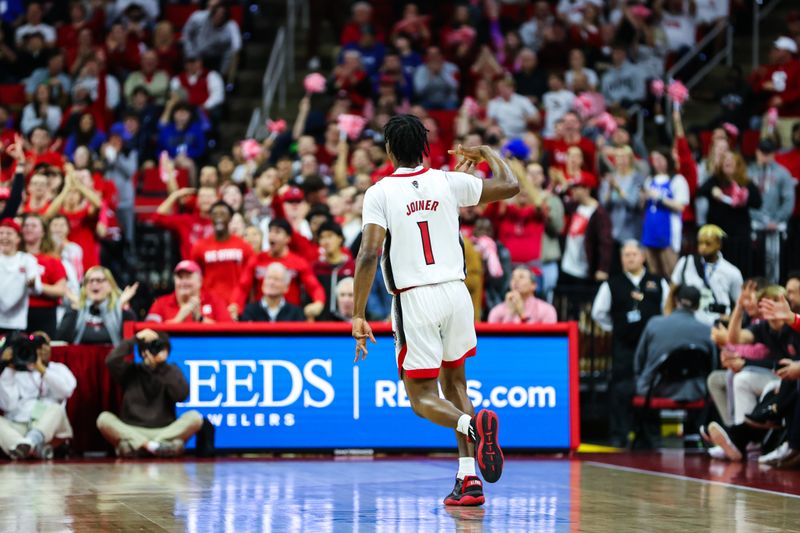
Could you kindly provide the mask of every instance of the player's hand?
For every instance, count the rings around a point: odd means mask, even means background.
[[[484,158],[482,150],[482,147],[464,147],[460,143],[455,150],[449,150],[448,152],[449,154],[458,156],[473,163],[477,163],[483,160]]]
[[[356,340],[356,347],[354,363],[355,363],[366,358],[368,351],[366,346],[368,338],[374,345],[376,341],[371,328],[365,319],[361,318],[354,318],[352,324],[352,335]]]

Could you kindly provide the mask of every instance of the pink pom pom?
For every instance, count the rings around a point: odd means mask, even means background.
[[[318,73],[311,73],[306,76],[304,80],[304,87],[307,93],[311,94],[324,92],[327,84],[326,80],[324,76]]]
[[[651,91],[653,95],[657,98],[661,98],[664,94],[665,86],[663,80],[659,79],[654,79],[651,83]]]
[[[767,123],[769,127],[774,129],[777,124],[778,120],[778,111],[776,107],[770,107],[767,112]]]
[[[652,12],[650,9],[643,5],[636,5],[629,9],[631,13],[636,17],[645,19],[649,17]]]
[[[270,133],[276,135],[281,133],[286,130],[287,126],[285,120],[281,119],[276,121],[273,121],[268,119],[266,123],[267,128]]]
[[[338,116],[338,126],[340,131],[345,133],[351,140],[356,140],[366,124],[366,120],[362,117],[358,115],[348,114],[343,114]]]
[[[678,81],[674,81],[670,83],[667,89],[667,93],[672,102],[676,104],[681,105],[688,100],[689,95],[689,91],[682,82]]]
[[[723,123],[722,127],[730,136],[734,137],[738,137],[739,133],[739,129],[734,125],[730,123],[726,122],[727,123]]]
[[[262,147],[260,143],[253,139],[246,139],[240,143],[243,155],[245,160],[249,161],[257,159],[261,155]]]
[[[611,114],[605,112],[600,114],[595,121],[595,123],[599,128],[603,130],[605,136],[608,136],[614,133],[618,127],[616,120]]]
[[[463,105],[465,109],[468,116],[471,117],[476,117],[479,112],[479,106],[477,102],[474,98],[468,96],[464,98]]]

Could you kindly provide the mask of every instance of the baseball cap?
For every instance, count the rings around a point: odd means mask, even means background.
[[[19,225],[13,218],[8,217],[0,220],[0,227],[8,227],[12,229],[17,233],[21,235],[21,229]]]
[[[763,139],[758,145],[758,150],[765,154],[769,154],[773,153],[777,150],[777,146],[772,140],[768,139]]]
[[[677,293],[677,300],[684,305],[693,309],[698,308],[700,300],[700,291],[695,287],[687,285],[682,285]]]
[[[300,188],[292,186],[282,195],[282,199],[284,202],[301,201],[305,199],[305,197],[303,192]]]
[[[0,201],[5,201],[9,199],[10,197],[10,191],[8,188],[4,187],[0,187]]]
[[[201,269],[199,265],[195,261],[189,260],[181,260],[176,266],[174,270],[175,273],[182,272],[197,273],[201,273]]]
[[[773,46],[778,49],[787,51],[793,54],[798,54],[798,49],[797,44],[794,39],[786,36],[782,36],[774,41]]]

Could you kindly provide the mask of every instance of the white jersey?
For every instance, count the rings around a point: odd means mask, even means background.
[[[426,169],[420,166],[415,169],[400,168],[368,189],[364,198],[362,219],[363,225],[376,224],[387,230],[383,251],[382,267],[387,288],[392,293],[415,287],[465,279],[464,252],[459,230],[459,207],[478,205],[483,187],[482,180],[466,173]]]

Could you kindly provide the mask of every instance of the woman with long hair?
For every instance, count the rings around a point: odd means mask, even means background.
[[[682,216],[684,210],[691,200],[688,183],[682,175],[676,172],[674,159],[667,149],[653,150],[650,155],[652,174],[645,182],[641,195],[641,200],[644,205],[644,214],[641,243],[644,247],[648,268],[651,273],[669,278],[677,262],[681,249],[683,221]]]
[[[709,204],[707,219],[707,223],[716,225],[723,229],[727,235],[723,248],[725,258],[739,268],[744,278],[750,277],[752,272],[752,250],[750,209],[758,209],[763,201],[758,187],[749,180],[746,165],[741,155],[729,150],[722,157],[721,164],[716,173],[698,189],[697,196],[708,200]]]
[[[22,243],[24,251],[34,256],[40,266],[41,290],[38,294],[29,294],[28,321],[28,331],[40,330],[46,332],[49,337],[55,336],[57,321],[57,310],[60,300],[66,294],[67,282],[66,272],[60,260],[54,253],[54,247],[48,235],[45,221],[37,214],[26,214],[23,219],[22,228]]]
[[[45,84],[41,84],[36,87],[34,92],[32,101],[23,108],[20,127],[23,134],[27,136],[36,127],[43,127],[49,131],[51,135],[54,135],[60,126],[62,118],[62,111],[60,107],[52,102],[49,87]]]
[[[65,313],[71,306],[71,298],[77,298],[84,272],[83,263],[83,251],[79,245],[69,240],[70,223],[65,215],[55,215],[47,224],[48,234],[53,247],[52,253],[55,257],[59,258],[66,274],[66,287],[65,296],[57,310],[57,323],[60,323]]]
[[[39,294],[41,290],[41,280],[39,274],[39,265],[34,257],[20,249],[21,237],[21,227],[11,218],[2,218],[0,222],[0,335],[16,330],[23,330],[27,329],[28,298],[29,294]]]
[[[614,150],[613,170],[605,175],[600,185],[598,195],[600,203],[608,212],[612,222],[612,236],[618,248],[625,242],[629,240],[639,240],[641,236],[642,218],[640,199],[640,192],[644,184],[644,177],[636,170],[634,154],[630,146],[625,145]]]
[[[138,288],[138,282],[121,291],[112,274],[106,267],[94,266],[86,271],[80,292],[70,311],[66,313],[59,326],[56,338],[73,344],[119,344],[122,339],[123,321],[136,319],[132,312],[126,309],[129,302],[135,295]]]

